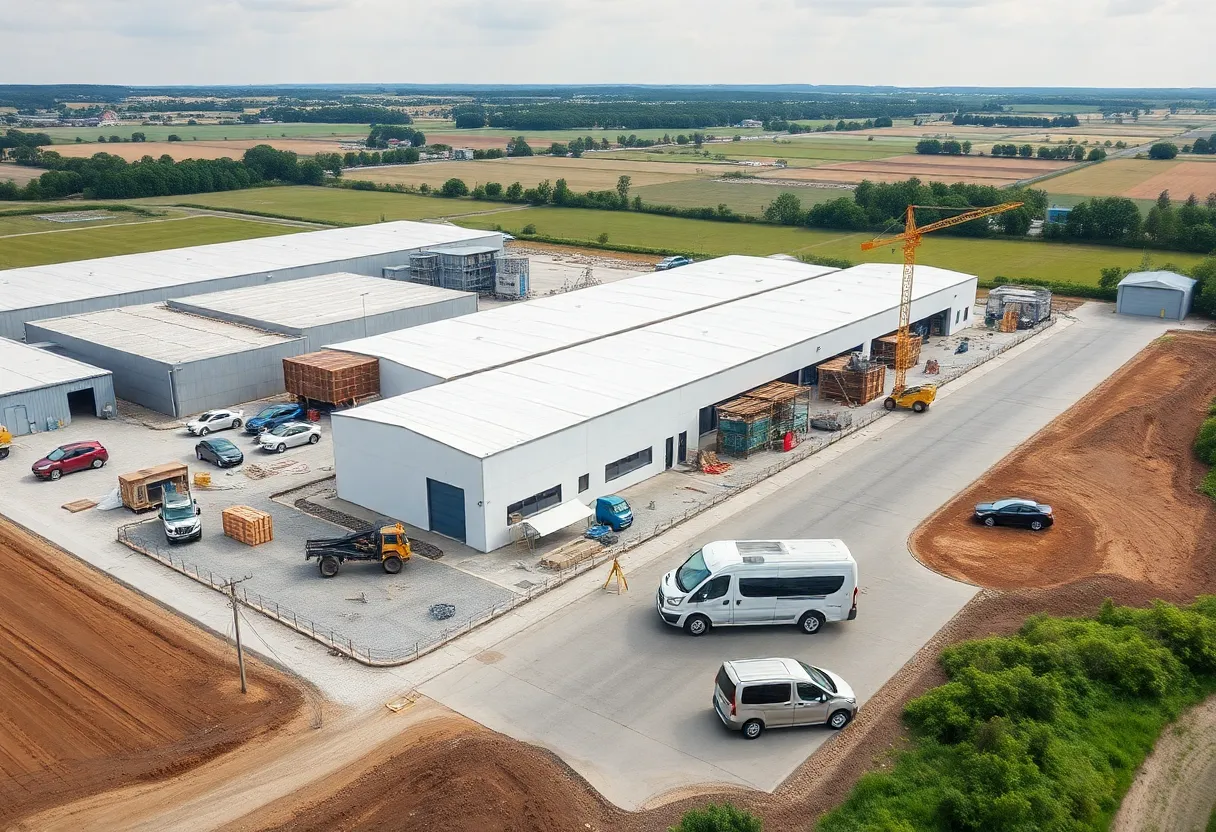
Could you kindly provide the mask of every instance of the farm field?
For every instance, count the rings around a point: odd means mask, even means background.
[[[478,184],[498,182],[506,186],[517,181],[527,189],[546,179],[553,183],[563,177],[571,189],[577,191],[614,189],[621,174],[630,176],[634,187],[697,177],[720,176],[728,172],[737,171],[737,167],[706,162],[698,167],[662,162],[639,162],[600,157],[584,158],[533,157],[465,162],[443,162],[362,168],[343,174],[349,179],[398,184],[441,186],[448,178],[460,178],[471,188]]]
[[[30,181],[38,178],[47,171],[41,168],[29,167],[8,163],[0,164],[0,182],[11,180],[21,187]]]
[[[658,184],[635,189],[631,192],[642,198],[645,203],[681,207],[714,207],[724,203],[735,212],[757,216],[783,192],[795,193],[804,208],[841,197],[851,197],[851,188],[824,188],[800,185],[772,184],[752,179],[729,181],[693,180]]]
[[[871,235],[764,225],[691,220],[634,213],[552,208],[532,208],[486,216],[468,216],[459,221],[464,226],[492,229],[497,225],[514,234],[527,225],[534,225],[539,235],[586,242],[594,241],[601,233],[608,233],[610,244],[635,245],[718,256],[733,253],[765,256],[773,253],[806,254],[844,258],[854,262],[901,262],[900,250],[885,249],[867,253],[860,251],[860,243]],[[1140,265],[1142,253],[1132,249],[1013,240],[985,240],[939,236],[928,237],[918,252],[918,262],[975,274],[983,278],[1031,278],[1096,285],[1101,268],[1114,265],[1132,268]],[[1160,258],[1185,269],[1199,262],[1199,256],[1172,252],[1162,254]]]
[[[1135,186],[1126,190],[1123,195],[1133,198],[1146,199],[1154,198],[1163,191],[1168,190],[1174,200],[1182,200],[1193,193],[1202,201],[1209,194],[1216,192],[1216,164],[1204,161],[1176,161],[1177,163]]]
[[[223,210],[252,211],[279,215],[325,223],[369,224],[385,220],[417,220],[507,209],[514,207],[498,203],[483,203],[466,200],[451,200],[416,195],[306,186],[282,186],[203,194],[142,199],[135,204],[150,205],[188,204]]]
[[[369,124],[324,124],[318,123],[240,124],[231,125],[209,124],[188,125],[178,124],[165,126],[125,123],[120,125],[103,127],[67,127],[39,128],[33,132],[48,133],[56,144],[72,144],[78,136],[84,143],[95,142],[98,136],[118,135],[127,140],[133,132],[144,132],[149,142],[164,141],[172,134],[204,140],[256,140],[286,138],[324,138],[353,137],[366,138],[369,132]]]
[[[1167,187],[1175,198],[1185,198],[1192,190],[1202,197],[1216,189],[1216,166],[1203,162],[1187,162],[1179,160],[1115,159],[1050,179],[1050,191],[1088,196],[1122,196],[1152,200]],[[1181,165],[1189,166],[1180,174],[1173,173]]]
[[[98,153],[106,153],[118,156],[130,162],[137,161],[145,156],[156,158],[166,154],[175,160],[192,159],[215,159],[227,157],[238,161],[248,149],[261,144],[270,144],[280,150],[295,152],[305,158],[321,152],[342,152],[341,144],[337,140],[323,139],[256,139],[244,138],[235,140],[206,140],[173,142],[105,143],[54,145],[52,149],[66,157],[90,157]]]
[[[797,180],[851,183],[855,184],[865,180],[888,182],[900,181],[915,177],[927,182],[939,181],[950,183],[957,182],[1001,186],[1070,167],[1074,162],[1017,159],[971,156],[929,156],[912,154],[867,162],[849,162],[826,164],[812,169],[784,170],[767,170],[757,174],[762,178],[777,178]]]
[[[41,218],[33,214],[24,214],[13,216],[6,216],[0,212],[0,238],[11,237],[15,235],[31,235],[47,233],[57,233],[70,234],[85,230],[111,226],[153,222],[167,218],[183,216],[183,212],[167,209],[162,212],[164,217],[152,218],[128,211],[106,212],[104,218],[81,221],[58,221]],[[46,215],[64,219],[63,215],[57,212]],[[63,208],[62,202],[55,208]],[[96,213],[93,209],[88,213]]]
[[[641,160],[666,160],[703,164],[711,161],[713,156],[720,155],[732,160],[766,160],[785,159],[791,166],[806,167],[836,161],[865,161],[902,155],[913,151],[915,142],[905,139],[868,141],[864,138],[845,139],[820,136],[813,137],[803,136],[769,140],[751,140],[736,142],[707,144],[702,148],[711,154],[710,158],[700,155],[690,146],[680,146],[635,150],[614,151],[603,156],[610,158]]]
[[[12,268],[231,241],[293,233],[302,229],[282,225],[231,218],[201,216],[96,228],[88,228],[70,232],[38,234],[0,239],[0,269]]]
[[[585,128],[579,129],[534,131],[515,129],[484,128],[474,129],[456,128],[452,122],[436,122],[418,118],[413,126],[425,133],[429,142],[441,142],[454,146],[479,147],[484,146],[505,147],[506,140],[523,134],[532,147],[547,147],[554,142],[567,142],[575,138],[590,136],[598,140],[607,139],[614,143],[619,135],[633,135],[643,139],[660,139],[665,135],[675,136],[681,133],[688,135],[694,132],[717,136],[758,136],[772,133],[761,128],[710,127],[699,130],[687,129],[615,129]],[[492,141],[496,143],[485,145],[475,142]]]

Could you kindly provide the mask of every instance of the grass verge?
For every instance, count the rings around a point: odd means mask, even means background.
[[[1077,619],[1032,616],[1016,635],[961,643],[943,651],[942,660],[949,682],[908,703],[903,716],[911,731],[911,748],[899,753],[887,773],[870,773],[860,780],[845,803],[819,821],[818,832],[906,832],[960,830],[999,832],[1022,830],[1105,830],[1138,768],[1167,724],[1216,689],[1216,596],[1208,596],[1185,608],[1159,602],[1149,609],[1118,607],[1108,601],[1095,618]]]

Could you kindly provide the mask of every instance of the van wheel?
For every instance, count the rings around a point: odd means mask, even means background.
[[[319,566],[320,574],[326,578],[332,577],[338,573],[340,566],[340,561],[335,556],[325,556],[320,559]]]
[[[394,555],[384,559],[383,564],[382,563],[385,572],[391,574],[397,574],[401,572],[403,563],[399,556]]]
[[[897,406],[896,400],[892,397],[887,397],[884,402],[884,408],[888,411],[894,411]]]
[[[917,401],[913,403],[912,408],[914,412],[919,413],[923,413],[927,409],[927,405],[921,401]]]
[[[710,628],[710,623],[707,618],[701,615],[693,615],[685,622],[684,629],[690,635],[696,637],[701,636],[708,632]]]
[[[804,614],[799,621],[799,625],[803,632],[807,634],[816,634],[821,628],[825,621],[824,617],[819,613],[812,611]]]
[[[842,710],[838,710],[831,714],[828,721],[828,726],[835,730],[839,730],[845,727],[851,720],[851,716],[848,711]]]
[[[754,719],[746,722],[742,728],[742,734],[745,739],[752,740],[759,738],[763,732],[764,728],[763,724],[760,720]]]

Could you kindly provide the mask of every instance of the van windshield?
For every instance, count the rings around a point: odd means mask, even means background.
[[[830,678],[819,669],[800,661],[798,662],[809,676],[821,689],[835,693],[837,692],[837,688]]]
[[[711,574],[705,563],[702,551],[698,550],[677,570],[676,577],[677,586],[684,592],[690,592]]]

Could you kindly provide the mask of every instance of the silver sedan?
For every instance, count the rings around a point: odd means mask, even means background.
[[[321,439],[321,431],[318,425],[305,422],[288,422],[259,435],[259,443],[263,451],[281,453],[285,452],[288,448],[306,444],[316,444]]]

